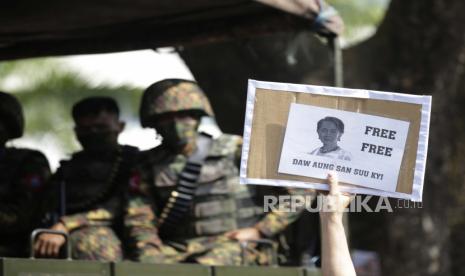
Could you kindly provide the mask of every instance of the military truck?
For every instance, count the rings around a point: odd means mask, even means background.
[[[158,0],[110,0],[98,1],[84,0],[71,2],[54,0],[42,1],[19,0],[5,4],[0,11],[0,61],[35,57],[99,53],[170,47],[180,50],[184,47],[227,41],[246,41],[251,38],[279,33],[291,34],[303,31],[314,32],[322,39],[328,54],[334,84],[338,86],[342,85],[342,60],[338,36],[342,33],[343,22],[333,8],[320,0],[193,0],[189,1],[177,0],[166,1]],[[0,258],[0,276],[21,275],[102,275],[109,276],[132,275],[185,275],[222,276],[243,274],[247,275],[291,275],[300,276],[320,275],[318,270],[301,267],[211,267],[192,264],[160,265],[126,262],[112,263],[67,260],[35,259],[32,255],[30,259]],[[206,93],[213,99],[224,96],[219,93],[212,93],[207,87]],[[288,232],[291,236],[296,234],[302,225]],[[305,247],[293,255],[298,255],[307,250]],[[240,105],[235,110],[244,110]],[[308,223],[308,219],[300,223]]]

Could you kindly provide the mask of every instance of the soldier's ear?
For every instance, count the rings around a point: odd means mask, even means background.
[[[126,125],[127,124],[123,121],[119,121],[118,124],[118,132],[121,133],[124,129]]]

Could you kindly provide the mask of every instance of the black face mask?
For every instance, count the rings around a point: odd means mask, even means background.
[[[77,138],[84,150],[89,151],[105,151],[117,148],[118,145],[117,140],[118,133],[113,131],[108,131],[104,132],[98,132],[90,133],[83,135],[78,135]]]

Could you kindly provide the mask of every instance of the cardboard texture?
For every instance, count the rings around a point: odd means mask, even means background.
[[[397,185],[396,192],[407,194],[412,194],[415,172],[415,165],[417,158],[418,141],[422,115],[422,105],[411,103],[363,98],[342,97],[296,92],[287,92],[275,90],[256,88],[250,142],[250,150],[248,156],[246,174],[249,179],[272,179],[296,181],[315,183],[325,183],[325,180],[315,178],[278,173],[279,160],[283,143],[290,105],[292,103],[296,103],[316,106],[391,118],[410,122],[410,126]],[[341,183],[348,186],[353,186],[346,183]]]

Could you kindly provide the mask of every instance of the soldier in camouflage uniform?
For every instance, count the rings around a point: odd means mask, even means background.
[[[263,197],[258,186],[239,185],[238,167],[240,159],[242,140],[239,136],[222,134],[215,124],[211,123],[214,115],[208,100],[196,83],[190,81],[175,79],[169,79],[155,83],[146,90],[141,103],[140,114],[142,126],[154,128],[163,138],[162,145],[143,153],[141,165],[144,184],[149,184],[155,204],[156,223],[161,239],[166,246],[162,249],[166,262],[192,262],[208,265],[239,265],[243,263],[240,242],[271,238],[278,234],[297,218],[298,213],[263,212]],[[266,254],[260,254],[259,247],[252,246],[247,247],[246,262],[250,264],[263,264],[268,262]],[[203,128],[208,133],[208,129],[212,129],[208,135],[201,133]]]
[[[139,174],[133,169],[139,153],[137,148],[119,145],[117,141],[118,136],[124,127],[124,123],[119,120],[119,108],[113,99],[105,97],[91,97],[78,102],[73,108],[73,118],[75,122],[75,132],[78,140],[84,149],[74,154],[70,161],[64,161],[53,178],[58,193],[65,195],[65,200],[61,200],[60,208],[62,213],[58,222],[50,229],[69,232],[73,258],[77,259],[107,261],[119,261],[123,259],[123,247],[128,249],[127,257],[136,260],[143,260],[149,256],[151,261],[158,252],[159,240],[152,222],[153,214],[149,203],[139,186]],[[48,234],[41,234],[35,245],[35,249],[40,255],[49,256],[57,256],[61,247],[64,243],[64,238],[58,235]],[[124,238],[126,246],[122,246],[120,237]]]
[[[5,145],[8,140],[21,137],[23,133],[24,125],[24,121],[22,109],[17,99],[6,93],[0,92],[0,257],[27,257],[29,253],[29,237],[32,230],[38,226],[45,213],[44,203],[45,193],[45,184],[50,174],[50,170],[48,162],[44,155],[40,152],[35,150],[12,148]]]

